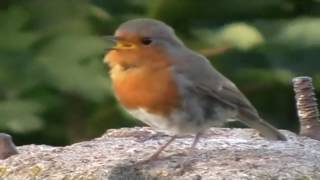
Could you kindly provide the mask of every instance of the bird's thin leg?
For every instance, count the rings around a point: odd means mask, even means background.
[[[147,159],[139,162],[136,164],[140,165],[138,164],[144,164],[157,159],[160,153],[175,140],[178,137],[175,135],[173,136],[172,136],[170,140],[166,143],[160,146],[156,152],[151,156]]]
[[[198,132],[195,136],[195,137],[192,144],[191,149],[194,149],[199,141],[200,138],[202,134],[202,132]]]
[[[186,159],[179,163],[180,168],[181,169],[177,172],[181,175],[189,168],[192,166],[197,159],[196,155],[195,157],[196,152],[196,148],[195,150],[197,143],[198,143],[200,138],[203,133],[202,132],[198,132],[195,136],[192,144],[191,147],[186,154],[187,155]]]
[[[176,139],[178,137],[175,135],[173,136],[172,136],[170,140],[166,143],[159,147],[159,149],[149,158],[150,160],[157,159],[157,158],[162,151]]]

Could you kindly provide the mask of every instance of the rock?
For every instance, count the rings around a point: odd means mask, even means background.
[[[12,155],[16,154],[18,153],[10,135],[4,133],[0,133],[0,159],[5,159],[11,156]]]
[[[55,147],[44,145],[28,145],[17,147],[20,153],[0,161],[0,179],[31,179],[64,180],[74,179],[95,180],[105,179],[116,180],[165,179],[201,180],[212,179],[218,180],[227,179],[255,179],[259,180],[270,179],[320,179],[320,142],[306,137],[299,137],[289,131],[281,131],[288,137],[288,141],[268,141],[258,136],[256,130],[246,129],[212,128],[204,134],[195,150],[188,149],[192,142],[192,136],[179,138],[162,153],[160,160],[140,165],[136,163],[146,158],[154,152],[160,144],[166,142],[170,137],[155,132],[148,128],[125,128],[116,130],[110,130],[101,137],[91,140],[63,147]]]

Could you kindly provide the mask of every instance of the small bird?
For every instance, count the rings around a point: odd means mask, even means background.
[[[235,119],[239,120],[250,127],[257,129],[265,138],[272,140],[286,140],[285,136],[272,126],[261,118],[255,108],[233,83],[214,68],[205,57],[187,48],[184,44],[175,34],[174,30],[166,24],[160,21],[146,18],[130,20],[120,25],[112,38],[116,45],[108,50],[104,60],[110,67],[110,74],[116,97],[122,106],[134,117],[140,120],[158,131],[164,132],[171,136],[171,139],[160,147],[148,160],[156,159],[161,152],[180,135],[195,134],[195,137],[191,147],[194,148],[203,132],[210,127],[220,125],[228,119]]]

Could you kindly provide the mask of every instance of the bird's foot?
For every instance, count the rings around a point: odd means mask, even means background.
[[[186,172],[190,171],[194,165],[198,160],[198,158],[193,156],[191,157],[187,156],[187,157],[179,159],[175,168],[176,168],[175,173],[174,171],[173,175],[180,176],[184,174]]]

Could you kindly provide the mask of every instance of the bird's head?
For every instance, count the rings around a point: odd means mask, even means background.
[[[116,44],[114,47],[110,48],[105,58],[105,62],[107,62],[111,67],[116,64],[120,64],[126,66],[136,66],[147,63],[158,64],[155,62],[165,59],[163,57],[167,52],[170,49],[183,46],[182,41],[177,38],[172,28],[164,23],[160,21],[151,19],[134,19],[136,20],[131,20],[124,23],[119,26],[115,33],[111,38]]]

